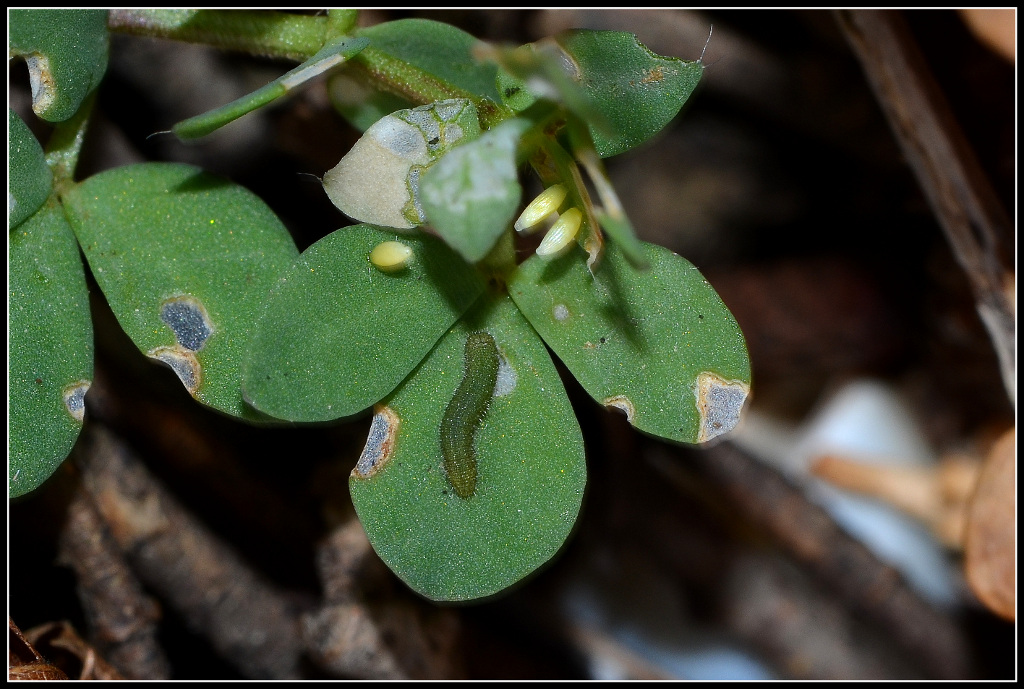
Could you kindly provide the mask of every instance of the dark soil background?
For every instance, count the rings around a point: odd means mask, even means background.
[[[266,677],[665,678],[1013,678],[1016,673],[1015,625],[988,612],[962,585],[952,606],[930,604],[808,501],[797,483],[729,441],[705,451],[644,437],[593,401],[568,374],[563,378],[586,437],[589,485],[575,533],[551,565],[500,597],[472,605],[436,606],[414,596],[366,550],[348,498],[347,477],[364,443],[370,417],[314,427],[253,428],[193,404],[170,370],[150,362],[129,342],[92,283],[98,362],[84,430],[71,461],[37,492],[11,503],[9,514],[9,614],[23,631],[65,619],[123,673],[199,680]],[[905,400],[934,454],[983,452],[987,438],[1015,423],[991,341],[974,308],[971,288],[833,13],[817,11],[470,11],[364,12],[364,24],[413,15],[450,22],[485,40],[522,44],[571,27],[630,30],[656,53],[697,60],[709,39],[704,80],[681,114],[656,140],[606,163],[640,238],[666,246],[695,263],[719,292],[746,333],[755,378],[750,412],[798,427],[837,386],[863,377],[885,382]],[[300,250],[346,223],[313,177],[333,167],[358,136],[331,107],[321,81],[190,146],[152,133],[253,90],[290,68],[290,64],[154,39],[116,36],[79,176],[143,160],[187,161],[227,177],[260,195],[292,231]],[[246,633],[292,638],[301,619],[304,650],[288,661],[250,658],[225,639],[213,612],[164,593],[148,553],[128,553],[108,571],[127,572],[139,597],[118,637],[97,624],[96,598],[67,534],[85,464],[100,455],[132,464],[117,482],[174,496],[185,529],[196,527],[231,553],[218,566],[247,572],[283,606]],[[1016,68],[977,40],[953,11],[901,12],[1005,212],[1016,216]],[[111,650],[146,626],[151,637],[145,652],[116,663]],[[27,104],[27,77],[17,64],[10,69],[12,107]],[[1014,271],[1016,231],[999,238]],[[943,555],[959,571],[963,554],[951,547]]]

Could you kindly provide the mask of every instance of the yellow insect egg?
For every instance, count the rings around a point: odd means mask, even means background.
[[[397,241],[386,241],[377,245],[371,252],[369,256],[370,262],[381,271],[390,272],[398,271],[405,267],[412,256],[413,252],[409,246]]]
[[[559,183],[547,188],[528,205],[515,224],[516,231],[521,233],[536,227],[544,220],[557,211],[567,195],[567,189]]]
[[[577,208],[573,207],[563,213],[548,232],[536,250],[536,254],[543,257],[554,256],[558,254],[563,250],[573,241],[579,230],[582,220],[582,212]]]

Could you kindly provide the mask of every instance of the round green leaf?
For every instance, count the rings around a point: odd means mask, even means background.
[[[370,253],[381,243],[398,239],[396,232],[367,225],[357,225],[337,230],[309,247],[289,269],[273,292],[251,348],[244,375],[245,398],[256,408],[272,416],[293,421],[328,421],[360,412],[390,393],[428,353],[435,343],[481,293],[483,286],[479,275],[440,240],[421,234],[400,236],[400,241],[413,250],[406,262],[385,272],[370,263]]]
[[[606,406],[621,409],[636,428],[654,435],[688,443],[705,442],[734,428],[750,387],[750,366],[742,331],[715,291],[691,263],[666,249],[643,242],[642,246],[650,267],[646,271],[633,268],[615,244],[608,244],[601,269],[593,276],[576,252],[549,262],[534,257],[520,265],[509,283],[510,295],[539,334],[573,373],[590,395]]]
[[[229,414],[249,418],[257,418],[241,397],[241,367],[269,290],[298,254],[291,237],[278,218],[258,197],[242,187],[191,166],[165,163],[152,163],[118,168],[89,178],[65,195],[67,213],[95,278],[122,327],[142,351],[170,366],[197,400]]]
[[[25,57],[28,66],[32,89],[33,110],[40,118],[52,122],[61,122],[71,117],[78,109],[84,99],[100,82],[106,69],[108,57],[107,10],[35,9],[10,10],[9,19],[9,54]]]
[[[40,208],[50,193],[52,186],[52,173],[46,162],[44,153],[39,143],[28,127],[14,111],[9,109],[9,230],[13,229]]]
[[[9,235],[9,496],[14,497],[30,492],[48,478],[68,455],[81,429],[84,411],[84,395],[92,378],[93,364],[93,341],[87,287],[76,241],[59,204],[44,206]]]
[[[459,146],[450,151],[424,173],[420,194],[422,205],[428,221],[445,241],[469,262],[474,263],[485,257],[500,236],[509,226],[521,199],[522,189],[518,181],[516,158],[517,145],[521,136],[530,126],[529,122],[517,119],[505,122],[472,141]]]
[[[415,372],[377,408],[367,444],[349,481],[353,504],[376,552],[413,590],[433,600],[466,600],[494,594],[517,582],[549,560],[565,542],[578,514],[587,478],[581,433],[559,378],[543,344],[506,296],[483,304],[446,334]],[[481,420],[460,418],[455,433],[471,433],[478,478],[469,498],[459,498],[447,476],[441,449],[441,420],[465,376],[466,343],[471,333],[489,332],[500,355],[499,376],[487,409]]]

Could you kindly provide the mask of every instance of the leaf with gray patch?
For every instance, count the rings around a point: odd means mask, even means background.
[[[9,54],[26,58],[32,88],[33,110],[39,117],[50,122],[62,122],[75,114],[84,99],[100,82],[105,72],[108,58],[107,10],[36,9],[10,10],[9,19]]]
[[[269,290],[299,254],[289,234],[275,214],[258,197],[240,186],[185,164],[151,163],[119,168],[91,177],[67,192],[65,199],[68,215],[95,278],[124,330],[145,354],[171,367],[187,389],[198,400],[228,414],[253,419],[259,418],[241,397],[241,368]]]
[[[421,200],[427,219],[440,236],[469,262],[474,263],[484,258],[504,231],[508,229],[521,199],[522,191],[517,174],[516,153],[518,141],[531,124],[527,121],[515,119],[503,123],[476,139],[451,150],[425,172],[421,185]]]
[[[687,443],[705,442],[734,428],[750,386],[750,365],[743,336],[734,318],[715,291],[691,263],[664,248],[642,242],[642,249],[650,265],[646,271],[633,268],[616,245],[608,244],[602,269],[592,276],[578,255],[571,253],[548,263],[534,256],[519,267],[509,282],[510,295],[545,342],[550,346],[592,397],[604,405],[622,410],[636,428],[647,433]]]
[[[451,99],[393,113],[384,117],[369,128],[337,165],[325,174],[323,180],[324,189],[337,208],[354,220],[401,229],[411,229],[426,222],[421,200],[421,174],[435,161],[456,145],[479,136],[480,130],[477,110],[469,100]]]
[[[420,233],[400,236],[412,252],[400,269],[386,272],[372,265],[369,255],[379,244],[397,239],[395,231],[363,224],[337,230],[309,247],[282,276],[272,295],[249,352],[244,375],[245,398],[263,413],[293,421],[327,421],[361,412],[391,392],[428,353],[438,339],[480,295],[484,287],[478,274],[440,240]]]
[[[544,346],[508,297],[483,301],[449,330],[415,372],[378,406],[366,447],[349,480],[353,504],[376,552],[412,589],[432,600],[468,600],[494,594],[521,580],[553,557],[568,537],[580,509],[586,478],[582,435],[558,375]],[[443,416],[466,375],[466,343],[472,334],[483,331],[491,336],[501,358],[492,398],[484,415],[459,421],[476,425],[456,432],[472,432],[478,476],[469,498],[459,497],[445,472],[440,436]]]
[[[75,238],[58,203],[43,207],[9,235],[9,496],[16,497],[35,489],[52,474],[68,455],[81,429],[84,410],[84,392],[93,376],[93,343],[87,286]]]

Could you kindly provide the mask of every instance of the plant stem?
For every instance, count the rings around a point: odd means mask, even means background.
[[[114,10],[109,15],[108,26],[111,30],[134,35],[166,38],[265,56],[305,61],[321,49],[329,37],[335,37],[355,28],[355,10],[339,10],[328,17],[290,14],[281,12],[226,10]],[[426,104],[440,100],[459,98],[469,99],[476,105],[483,129],[489,129],[513,114],[485,98],[478,97],[408,63],[375,49],[371,45],[350,62],[350,69],[359,69],[378,88],[398,95],[418,104]]]
[[[327,22],[328,26],[327,30],[328,38],[346,35],[356,28],[358,17],[358,10],[354,9],[329,9],[327,16]]]
[[[593,275],[603,256],[604,243],[599,224],[595,216],[593,204],[576,162],[553,137],[547,137],[542,143],[543,157],[531,163],[546,185],[556,182],[560,182],[566,185],[572,205],[582,210],[584,231],[580,243],[588,254],[587,266]]]
[[[479,113],[481,127],[486,130],[509,118],[513,113],[498,106],[488,99],[479,97],[455,86],[409,63],[382,52],[370,45],[350,61],[351,65],[362,70],[369,79],[376,87],[407,99],[414,103],[423,105],[442,100],[457,98],[467,99],[473,102]]]
[[[84,140],[86,130],[96,97],[95,89],[83,101],[77,112],[69,119],[56,125],[50,138],[47,143],[45,154],[47,163],[53,174],[53,183],[55,191],[60,195],[74,182],[73,177]]]
[[[224,49],[241,51],[263,56],[284,58],[304,61],[313,55],[323,46],[327,36],[328,18],[323,16],[298,15],[280,12],[227,10],[112,10],[107,23],[110,30],[128,34],[172,39],[188,42],[205,44]]]

